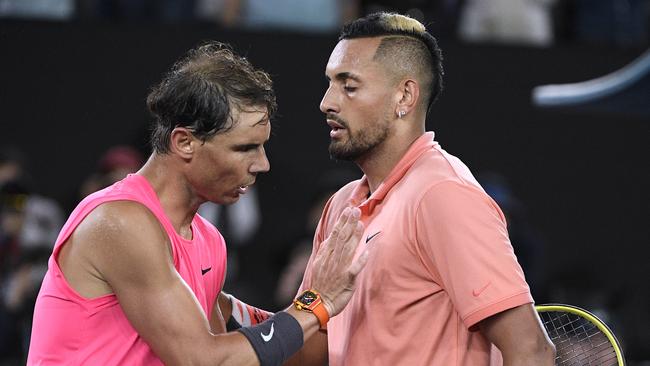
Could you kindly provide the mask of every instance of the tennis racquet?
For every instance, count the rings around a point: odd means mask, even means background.
[[[624,366],[625,362],[622,350],[618,341],[611,330],[595,315],[579,307],[562,304],[545,304],[535,306],[549,336],[556,347],[556,365],[571,366],[591,365],[596,366]]]

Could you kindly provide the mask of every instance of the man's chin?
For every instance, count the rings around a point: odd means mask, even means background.
[[[219,197],[219,198],[211,201],[214,203],[220,205],[230,205],[236,203],[240,198],[240,194],[236,193],[232,194],[230,194],[226,196]]]
[[[357,156],[344,151],[332,150],[330,148],[329,152],[330,154],[330,158],[334,160],[345,161],[354,161],[357,157]]]
[[[351,161],[355,160],[358,156],[358,152],[353,150],[350,145],[343,142],[332,140],[328,148],[329,153],[331,159],[338,160],[347,161]]]

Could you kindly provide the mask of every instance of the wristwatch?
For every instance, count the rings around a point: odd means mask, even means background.
[[[311,312],[318,318],[321,328],[325,328],[327,323],[329,319],[329,315],[325,307],[320,294],[314,289],[310,289],[305,291],[294,300],[294,304],[297,310]]]

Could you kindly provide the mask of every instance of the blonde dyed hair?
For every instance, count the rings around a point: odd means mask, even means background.
[[[407,16],[395,13],[379,12],[358,19],[344,26],[339,36],[339,40],[369,37],[383,37],[373,59],[382,62],[392,73],[396,79],[407,75],[415,76],[421,86],[423,107],[428,111],[443,90],[443,80],[442,53],[435,38],[427,31],[425,26],[417,20]]]
[[[388,29],[400,32],[410,32],[422,34],[427,32],[426,27],[422,23],[415,19],[407,16],[395,13],[380,13],[380,22],[384,23],[384,26]]]

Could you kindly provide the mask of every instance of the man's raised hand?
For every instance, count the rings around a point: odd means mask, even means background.
[[[333,316],[341,312],[350,300],[354,292],[356,278],[367,262],[368,254],[367,247],[355,259],[355,255],[364,230],[363,224],[359,220],[361,212],[357,207],[348,207],[343,211],[330,235],[321,245],[315,258],[311,280],[311,288],[319,291],[329,315]]]

